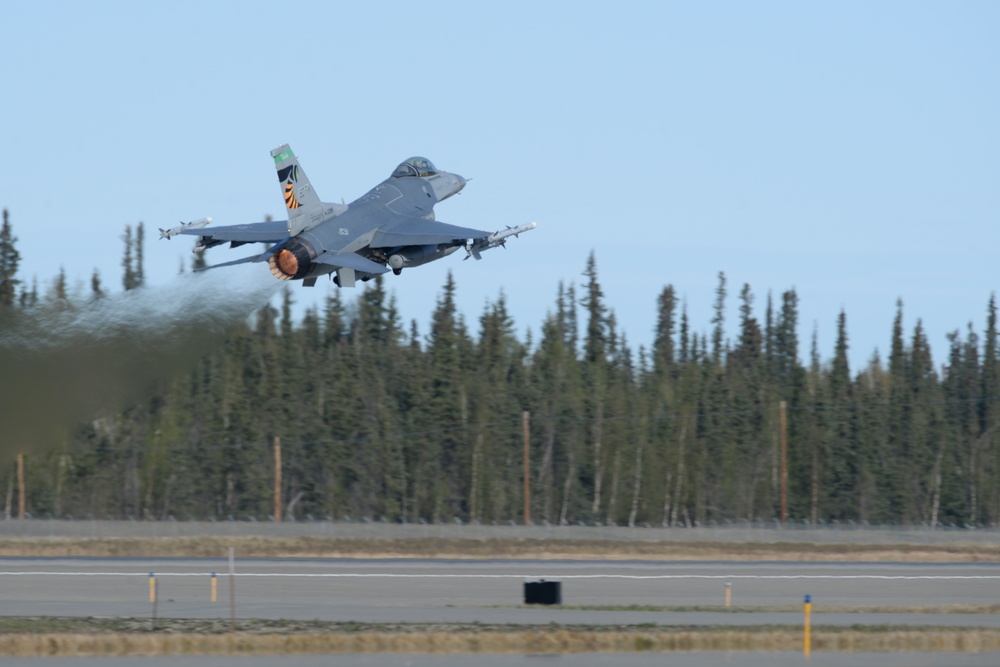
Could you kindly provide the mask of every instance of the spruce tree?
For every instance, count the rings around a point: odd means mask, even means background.
[[[137,286],[134,266],[133,253],[133,233],[131,225],[126,225],[125,230],[121,238],[124,245],[124,250],[122,262],[123,276],[122,280],[124,290],[128,291]]]
[[[123,274],[123,289],[128,291],[144,285],[144,228],[143,223],[139,222],[135,230],[128,224],[121,238],[124,245],[124,250],[122,262]]]
[[[908,368],[909,360],[903,337],[903,302],[899,298],[895,317],[893,321],[888,368],[889,393],[886,418],[888,423],[889,437],[885,454],[888,465],[881,477],[882,492],[888,501],[887,514],[899,520],[910,513],[912,499],[908,495],[907,484],[908,466],[907,461],[911,454],[908,433],[911,416],[910,389],[907,383],[909,378]]]
[[[720,271],[718,275],[718,285],[716,289],[716,299],[714,305],[714,314],[712,320],[713,329],[712,334],[712,361],[717,366],[721,365],[724,355],[724,346],[725,302],[727,296],[726,285],[726,278],[724,272]]]
[[[854,435],[853,389],[848,362],[848,340],[845,311],[841,310],[837,320],[837,335],[833,359],[825,385],[825,412],[823,416],[825,429],[822,445],[820,477],[822,481],[821,492],[824,500],[821,512],[824,517],[840,520],[857,518],[858,451]]]
[[[675,343],[674,339],[676,323],[676,295],[674,289],[671,285],[667,285],[661,290],[658,300],[657,320],[653,345],[654,363],[654,372],[661,374],[673,374],[675,361]]]
[[[1000,518],[1000,483],[997,479],[1000,474],[1000,342],[998,338],[996,295],[991,293],[988,305],[987,322],[983,343],[981,388],[979,404],[980,429],[977,441],[977,455],[971,471],[976,480],[972,502],[970,522],[976,524],[983,522],[996,523]]]
[[[135,251],[134,252],[135,262],[134,271],[135,287],[141,287],[145,281],[144,272],[144,238],[145,236],[143,223],[140,221],[137,226],[134,238]]]
[[[10,223],[8,210],[4,208],[2,212],[2,226],[0,226],[0,307],[15,305],[18,286],[21,282],[16,277],[20,259],[20,255],[16,248],[17,239],[13,235],[13,231]]]
[[[890,391],[890,379],[876,349],[865,369],[859,374],[855,384],[854,400],[858,430],[857,440],[859,456],[859,469],[857,481],[857,503],[858,521],[862,523],[884,523],[890,520],[890,503],[886,491],[885,476],[892,463],[889,458],[890,429],[887,404]]]
[[[98,271],[95,267],[91,277],[91,298],[95,300],[104,297],[105,294],[101,284],[100,276]]]
[[[590,510],[594,519],[601,515],[604,499],[604,488],[608,467],[608,453],[605,446],[605,415],[607,407],[606,399],[608,391],[608,362],[611,349],[609,317],[602,290],[598,279],[595,255],[592,251],[588,258],[584,275],[586,279],[585,295],[581,303],[587,314],[587,323],[582,364],[582,374],[588,390],[585,395],[585,413],[589,422],[587,438],[590,449],[590,456],[581,472],[592,492]]]
[[[740,294],[740,333],[737,345],[729,355],[726,364],[726,381],[729,393],[730,415],[725,429],[730,435],[723,449],[727,468],[722,490],[727,498],[727,514],[754,520],[764,504],[769,505],[766,514],[770,513],[768,490],[772,447],[768,432],[768,417],[773,409],[764,403],[768,399],[767,384],[767,372],[761,327],[753,314],[753,295],[749,284],[744,284]]]
[[[533,394],[539,398],[533,406],[533,424],[542,424],[541,459],[537,467],[537,484],[541,492],[542,517],[551,523],[560,524],[568,522],[576,515],[578,500],[583,494],[578,474],[579,467],[584,458],[581,440],[581,431],[583,427],[583,387],[573,334],[575,303],[571,290],[566,290],[560,281],[558,288],[555,312],[550,312],[542,323],[540,341],[533,355],[532,374]]]
[[[450,271],[432,316],[429,346],[431,387],[430,414],[439,431],[435,438],[435,446],[429,449],[420,471],[424,488],[429,495],[424,500],[424,512],[436,520],[466,514],[468,475],[471,465],[468,437],[469,403],[469,388],[465,380],[465,365],[470,357],[471,346],[463,320],[457,310],[455,300],[456,284]]]
[[[934,366],[929,345],[923,329],[922,321],[918,319],[914,331],[910,348],[909,379],[911,412],[907,432],[909,443],[906,478],[908,494],[912,500],[910,508],[903,518],[908,523],[929,524],[934,511],[933,504],[935,496],[940,496],[940,473],[945,450],[945,443],[941,432],[942,420],[942,406],[938,378]]]

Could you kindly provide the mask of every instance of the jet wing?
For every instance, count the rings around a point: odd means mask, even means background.
[[[374,248],[393,248],[402,246],[447,244],[458,241],[462,242],[472,239],[483,238],[489,236],[490,232],[470,228],[466,228],[435,221],[411,218],[403,218],[382,226],[374,235],[370,245]]]
[[[221,242],[254,243],[274,243],[284,240],[289,237],[287,221],[268,221],[255,223],[236,225],[194,229],[182,229],[179,234],[198,236]]]
[[[384,266],[352,252],[343,252],[339,253],[327,251],[321,254],[315,258],[315,262],[339,268],[349,268],[357,271],[376,275],[385,273],[390,270]]]

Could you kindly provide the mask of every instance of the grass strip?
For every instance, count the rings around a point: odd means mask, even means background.
[[[30,557],[221,557],[232,546],[240,557],[347,557],[557,559],[603,558],[608,559],[758,561],[923,562],[994,562],[1000,560],[1000,544],[834,544],[791,542],[757,543],[543,539],[374,538],[300,537],[206,537],[88,538],[44,537],[7,537],[0,539],[0,556]]]
[[[964,604],[899,606],[881,605],[843,605],[813,604],[812,613],[903,614],[1000,614],[1000,605],[980,605]],[[802,613],[804,607],[800,604],[788,605],[733,606],[727,608],[720,605],[634,605],[563,605],[548,607],[554,609],[591,611],[630,612],[713,612],[736,613],[794,612]],[[528,605],[494,605],[495,608],[533,608]]]
[[[537,627],[473,625],[375,625],[313,622],[241,621],[236,633],[228,633],[228,621],[170,619],[153,631],[148,619],[19,619],[35,623],[34,632],[13,632],[13,625],[0,622],[0,656],[123,656],[146,655],[251,655],[355,653],[531,653],[721,651],[802,651],[801,628],[666,628],[651,626],[549,626]],[[1000,629],[898,628],[859,625],[848,628],[814,627],[813,652],[980,652],[1000,650]]]

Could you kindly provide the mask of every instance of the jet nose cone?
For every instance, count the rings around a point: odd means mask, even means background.
[[[430,181],[435,192],[437,201],[441,201],[459,192],[465,187],[467,180],[460,175],[448,172],[439,172],[438,176]]]

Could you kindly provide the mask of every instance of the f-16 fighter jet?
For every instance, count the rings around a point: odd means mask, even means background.
[[[418,266],[447,256],[460,249],[478,260],[482,251],[504,245],[507,238],[535,228],[535,222],[494,232],[445,224],[435,220],[434,205],[463,190],[467,180],[458,175],[437,169],[427,158],[411,157],[396,167],[391,176],[360,198],[347,205],[321,202],[289,146],[285,144],[271,151],[289,220],[216,227],[209,230],[189,228],[176,229],[176,233],[198,236],[194,252],[229,242],[232,247],[253,243],[271,244],[265,252],[210,267],[214,268],[249,262],[266,262],[274,276],[281,280],[302,280],[304,286],[313,286],[320,275],[334,274],[333,281],[341,287],[353,287],[357,280],[365,281],[391,270],[397,276],[406,268]]]

